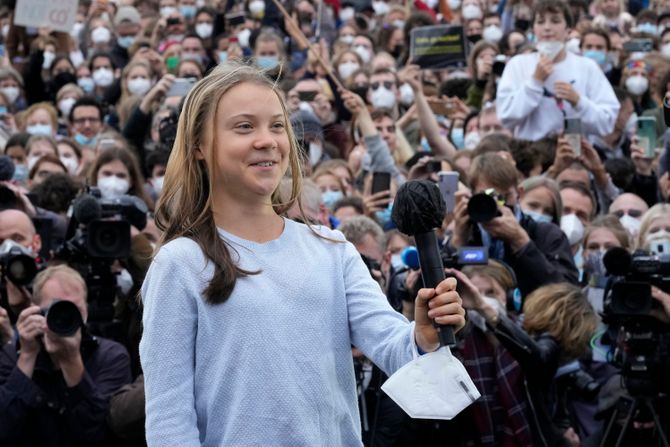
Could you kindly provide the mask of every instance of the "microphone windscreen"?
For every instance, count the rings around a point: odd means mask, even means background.
[[[439,188],[435,183],[428,180],[415,180],[404,183],[398,190],[394,202],[392,212],[392,219],[397,228],[403,233],[412,236],[417,234],[426,233],[441,226],[446,212],[446,207],[441,195]]]
[[[0,181],[9,181],[13,178],[15,170],[15,166],[13,162],[10,157],[6,156],[0,156]]]
[[[87,194],[76,200],[73,207],[73,212],[74,216],[79,223],[86,224],[90,223],[92,221],[101,217],[102,213],[101,207],[96,198],[91,195]]]
[[[613,247],[606,252],[603,258],[603,262],[609,275],[622,276],[626,275],[630,270],[632,260],[632,256],[625,248],[619,247]]]

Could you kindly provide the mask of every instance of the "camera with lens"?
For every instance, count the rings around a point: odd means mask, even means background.
[[[115,312],[114,303],[117,297],[117,275],[112,269],[112,264],[117,260],[122,260],[130,256],[131,248],[131,225],[141,230],[146,226],[148,208],[142,200],[134,196],[125,195],[114,199],[102,199],[99,189],[90,187],[73,202],[73,212],[66,242],[56,251],[55,258],[63,261],[79,272],[84,279],[88,290],[88,328],[91,333],[117,339],[119,328],[114,319]]]
[[[652,298],[651,287],[653,285],[664,290],[670,290],[670,254],[656,255],[639,250],[632,255],[622,248],[611,248],[603,258],[603,262],[611,279],[606,290],[605,311],[610,317],[623,317],[648,316],[652,309],[660,307],[660,303]]]
[[[35,259],[29,250],[11,239],[6,239],[0,246],[0,269],[3,283],[7,279],[17,286],[25,286],[31,283],[39,270]]]
[[[497,217],[501,216],[499,206],[505,206],[505,200],[504,196],[497,194],[494,188],[490,188],[481,193],[476,194],[471,197],[468,202],[468,213],[471,220],[476,223],[487,223]]]
[[[46,319],[47,326],[49,330],[60,336],[65,337],[74,335],[76,331],[84,326],[82,315],[76,305],[70,301],[62,300],[55,300],[51,305],[45,308],[41,309],[41,313]]]
[[[79,197],[73,204],[74,223],[79,225],[73,237],[66,242],[57,253],[57,257],[67,260],[74,258],[105,258],[110,259],[125,258],[129,256],[131,243],[130,230],[131,225],[141,230],[146,226],[148,208],[142,200],[134,196],[124,195],[114,199],[102,199],[98,188],[90,187],[87,193]]]
[[[605,292],[603,321],[610,327],[603,341],[613,346],[613,362],[621,367],[621,372],[626,389],[633,395],[655,395],[661,390],[670,391],[666,378],[670,372],[670,327],[653,316],[652,311],[661,307],[659,302],[652,298],[651,287],[655,286],[667,292],[670,288],[670,254],[655,255],[639,250],[632,254],[622,248],[612,248],[604,255],[603,262],[610,277]]]

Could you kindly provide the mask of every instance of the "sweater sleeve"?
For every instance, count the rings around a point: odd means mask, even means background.
[[[543,84],[532,77],[525,74],[523,70],[522,63],[536,63],[528,58],[514,57],[506,66],[499,84],[496,97],[496,104],[498,116],[504,126],[510,129],[520,126],[527,118],[539,105],[543,96]]]
[[[370,172],[390,172],[399,186],[404,183],[404,179],[401,173],[397,167],[387,145],[379,133],[372,136],[364,138],[365,144],[367,148],[367,152],[369,157],[369,164],[364,162],[364,168]]]
[[[359,349],[389,376],[398,369],[413,358],[413,351],[416,347],[414,340],[414,323],[410,324],[405,317],[392,309],[378,284],[372,278],[360,255],[353,246],[347,242],[344,252],[344,275],[351,343]]]
[[[582,132],[587,135],[595,134],[603,137],[610,134],[613,130],[614,126],[620,107],[620,105],[608,80],[600,68],[595,65],[595,62],[586,59],[583,64],[588,68],[586,76],[588,96],[582,94],[575,109],[582,123]]]
[[[186,258],[186,251],[177,251],[169,244],[161,249],[151,265],[142,288],[144,330],[140,345],[140,355],[145,381],[146,415],[146,438],[148,446],[178,445],[183,446],[200,446],[194,395],[195,341],[197,329],[197,302],[199,295],[197,279],[199,273]]]

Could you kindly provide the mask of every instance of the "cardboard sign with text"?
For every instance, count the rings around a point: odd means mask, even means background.
[[[415,28],[410,31],[410,59],[413,64],[417,64],[423,69],[436,69],[450,67],[464,67],[466,64],[466,44],[462,26],[440,25]]]
[[[74,25],[77,8],[78,0],[17,0],[14,18],[14,24],[21,26],[38,28],[41,27],[48,27],[53,31],[70,32]]]

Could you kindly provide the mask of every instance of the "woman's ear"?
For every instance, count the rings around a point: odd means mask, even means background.
[[[198,147],[195,152],[197,153],[195,155],[197,160],[205,160],[205,156],[202,147]]]

